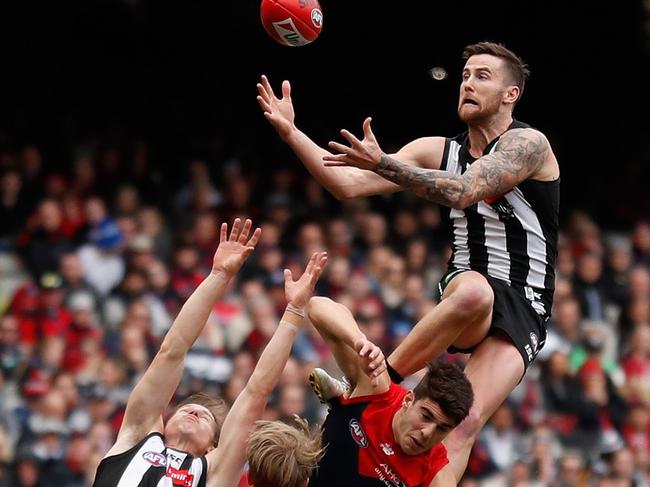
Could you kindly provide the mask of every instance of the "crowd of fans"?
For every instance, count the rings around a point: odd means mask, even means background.
[[[214,167],[199,159],[187,161],[186,177],[175,182],[152,164],[143,144],[126,151],[119,147],[83,147],[65,170],[53,170],[37,145],[0,152],[0,486],[55,486],[83,487],[91,485],[96,466],[114,441],[130,390],[149,363],[184,301],[209,271],[221,222],[247,216],[263,229],[262,239],[223,300],[216,305],[202,334],[189,355],[178,399],[198,390],[221,396],[231,404],[244,386],[285,305],[282,270],[287,267],[298,271],[313,251],[326,248],[330,259],[316,292],[350,306],[365,334],[388,354],[426,311],[437,305],[434,291],[449,254],[448,232],[436,206],[407,193],[337,202],[298,166],[268,165],[265,174],[247,175],[236,159]],[[609,233],[589,214],[574,211],[561,231],[554,305],[546,345],[518,387],[486,425],[472,452],[463,486],[650,486],[650,223],[639,221],[626,232]],[[297,413],[317,426],[327,412],[307,386],[306,376],[317,365],[338,374],[329,349],[310,326],[298,340],[276,391],[266,410],[265,419],[290,419]],[[463,363],[467,356],[446,354],[442,359]]]

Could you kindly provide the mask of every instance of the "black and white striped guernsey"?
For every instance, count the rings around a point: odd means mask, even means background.
[[[94,482],[92,487],[205,487],[206,483],[207,462],[205,457],[195,457],[188,453],[165,446],[163,435],[155,432],[148,435],[136,445],[123,453],[104,458],[99,464]]]
[[[481,201],[463,210],[441,207],[444,215],[451,220],[453,228],[452,254],[449,261],[449,270],[470,269],[503,281],[520,290],[530,301],[537,313],[545,317],[550,316],[555,276],[554,270],[557,248],[559,217],[559,179],[552,181],[527,180],[519,184],[506,194]],[[475,159],[470,155],[468,146],[469,138],[466,132],[456,137],[446,139],[441,169],[456,174],[463,174]],[[493,153],[498,137],[485,148],[484,155]],[[515,120],[508,129],[530,127]]]

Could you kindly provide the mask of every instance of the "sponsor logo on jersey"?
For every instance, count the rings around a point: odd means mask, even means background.
[[[142,458],[148,462],[155,467],[161,467],[166,465],[166,456],[158,452],[152,451],[147,451],[142,454]]]
[[[377,467],[375,468],[375,472],[380,480],[386,485],[392,487],[407,487],[405,483],[395,474],[388,464],[382,463]]]
[[[391,445],[387,443],[380,443],[380,446],[382,450],[384,453],[385,454],[389,456],[394,455],[394,450],[393,450]]]
[[[171,479],[173,486],[184,487],[192,487],[194,475],[189,473],[189,470],[178,470],[170,466],[166,470],[165,476]]]
[[[354,418],[350,420],[349,425],[350,432],[352,437],[359,447],[366,448],[368,445],[368,441],[364,432],[358,420]]]

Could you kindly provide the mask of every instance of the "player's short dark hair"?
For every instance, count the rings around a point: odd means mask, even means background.
[[[217,426],[213,440],[213,445],[216,446],[218,442],[222,426],[227,412],[227,408],[224,401],[221,399],[215,398],[203,392],[198,392],[187,397],[178,404],[173,411],[172,416],[184,405],[193,404],[197,404],[203,406],[209,410],[213,417]]]
[[[485,41],[474,44],[468,45],[464,48],[461,59],[466,60],[472,56],[482,54],[489,54],[504,60],[509,73],[514,84],[520,88],[519,100],[523,93],[526,82],[530,75],[530,71],[528,66],[523,59],[507,48],[503,44]]]
[[[468,415],[473,402],[474,396],[471,384],[462,369],[457,364],[440,362],[433,362],[428,364],[428,371],[414,389],[415,400],[426,398],[438,404],[446,416],[453,422],[454,426],[458,425]]]

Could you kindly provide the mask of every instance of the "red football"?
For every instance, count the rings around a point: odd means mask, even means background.
[[[262,0],[260,10],[261,20],[264,27],[269,36],[279,43],[288,46],[302,46],[312,42],[321,34],[323,22],[323,14],[318,0]]]

